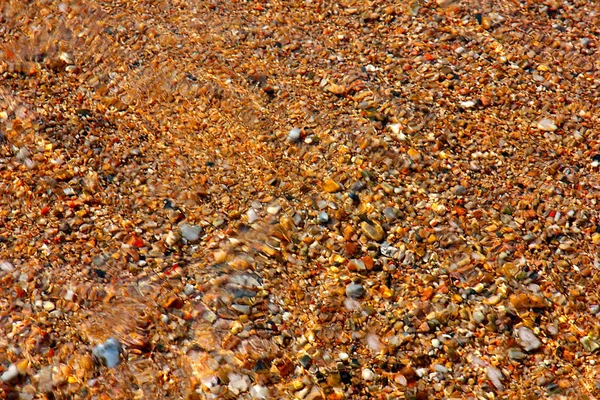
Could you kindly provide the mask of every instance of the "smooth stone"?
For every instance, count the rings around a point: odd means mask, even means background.
[[[517,329],[517,334],[520,341],[520,344],[527,352],[538,349],[541,345],[541,341],[537,337],[532,330],[526,327],[522,326]]]
[[[251,208],[247,211],[248,223],[251,224],[255,222],[259,219],[259,217],[255,210],[252,208]]]
[[[233,304],[232,303],[231,308],[242,314],[244,314],[249,315],[251,311],[251,307],[246,305],[237,304]]]
[[[513,360],[521,360],[527,357],[527,355],[519,350],[520,349],[512,348],[508,350],[508,357]]]
[[[195,242],[199,240],[202,231],[201,227],[185,223],[181,225],[180,226],[180,230],[182,237],[186,239],[189,242]]]
[[[466,194],[467,191],[465,187],[461,185],[456,185],[452,190],[455,195],[459,195],[460,196]]]
[[[301,129],[297,128],[292,128],[288,134],[287,139],[291,142],[296,142],[300,140],[301,136]]]
[[[229,381],[228,388],[233,394],[238,395],[241,393],[248,391],[251,382],[247,375],[238,374],[233,372],[228,374]]]
[[[352,298],[357,299],[361,297],[365,294],[366,290],[365,289],[362,285],[354,283],[350,283],[346,288],[345,292],[347,296]]]
[[[361,229],[364,235],[370,239],[379,242],[384,239],[384,231],[382,227],[376,222],[369,223],[364,220],[361,224]]]
[[[299,358],[299,363],[306,369],[310,368],[311,364],[312,366],[312,361],[311,357],[307,355],[303,355],[303,356]]]
[[[482,312],[478,310],[473,313],[473,320],[478,323],[482,323],[484,321],[485,317],[485,316]]]
[[[105,343],[98,345],[92,350],[92,354],[103,359],[106,366],[110,368],[116,367],[120,362],[120,354],[122,351],[121,343],[117,340],[111,337],[106,340]]]
[[[545,118],[544,118],[537,123],[537,128],[541,130],[549,132],[553,132],[557,130],[558,128],[552,120]]]
[[[373,381],[375,377],[375,373],[370,369],[369,368],[365,368],[364,370],[363,368],[361,375],[363,380],[368,381]]]
[[[367,187],[366,183],[362,181],[356,181],[350,188],[350,190],[353,192],[359,192],[363,190]]]
[[[324,212],[319,213],[318,218],[319,223],[324,224],[328,223],[329,221],[329,217],[327,213],[323,211]]]
[[[325,178],[327,179],[324,179],[323,184],[322,186],[325,191],[329,193],[335,193],[341,190],[343,188],[340,184],[329,178]]]
[[[14,364],[10,364],[10,365],[6,371],[0,376],[0,379],[5,382],[9,382],[16,378],[19,374],[17,366]]]
[[[394,207],[385,207],[383,210],[383,214],[386,218],[390,220],[394,220],[398,218],[396,211]]]

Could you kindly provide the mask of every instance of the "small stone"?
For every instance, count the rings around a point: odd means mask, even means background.
[[[10,272],[14,270],[14,266],[9,262],[5,261],[1,261],[0,264],[0,270],[7,272]]]
[[[216,263],[222,263],[226,261],[228,257],[228,253],[226,251],[222,250],[218,250],[213,253],[213,256]]]
[[[5,382],[9,382],[16,378],[19,374],[17,366],[14,364],[10,364],[10,365],[6,371],[0,376],[0,379]]]
[[[165,239],[165,244],[167,244],[167,246],[172,247],[176,245],[181,239],[181,235],[173,231],[170,231],[167,235]]]
[[[476,104],[476,102],[469,100],[470,101],[465,101],[460,103],[460,106],[465,109],[469,109],[473,108]]]
[[[557,130],[558,128],[552,120],[544,118],[537,123],[537,128],[541,130],[549,132],[553,132]]]
[[[398,215],[396,209],[393,207],[385,207],[383,210],[383,214],[387,219],[392,221],[398,218]]]
[[[250,390],[250,394],[254,399],[265,400],[271,398],[270,393],[268,388],[264,386],[260,385],[254,385]]]
[[[341,190],[343,188],[340,184],[329,178],[325,178],[323,182],[322,186],[325,191],[329,193],[335,193]]]
[[[361,297],[365,294],[366,290],[365,289],[362,285],[355,283],[350,283],[346,288],[345,292],[347,296],[352,298],[357,299]]]
[[[201,227],[185,223],[180,226],[180,230],[182,237],[191,243],[198,241],[200,237],[202,231]]]
[[[45,311],[51,311],[55,309],[55,305],[53,302],[49,301],[44,301],[42,304],[43,307]]]
[[[485,319],[485,315],[480,311],[478,310],[473,313],[473,320],[478,323],[482,323]]]
[[[520,344],[527,352],[532,351],[538,349],[541,345],[541,341],[537,337],[532,330],[526,327],[522,326],[517,329],[517,333]]]
[[[465,195],[467,191],[465,187],[461,185],[456,185],[452,190],[453,194],[459,196]]]
[[[375,377],[375,373],[370,369],[368,368],[364,368],[362,371],[361,375],[363,380],[368,381],[373,381]]]
[[[514,348],[510,348],[508,351],[508,357],[513,360],[521,360],[527,357],[527,354],[526,354],[522,352],[518,349]]]
[[[345,87],[334,83],[331,83],[327,85],[325,89],[329,92],[338,95],[342,95],[346,94],[347,90]]]
[[[589,335],[580,339],[580,342],[583,347],[587,352],[592,353],[599,349],[600,347],[600,341],[596,338],[590,337]]]
[[[379,242],[384,239],[384,231],[382,227],[378,223],[374,222],[370,223],[363,221],[361,224],[361,229],[364,235],[370,239]]]
[[[297,128],[294,128],[290,130],[290,131],[287,138],[289,142],[296,142],[300,140],[301,136],[301,129]]]
[[[435,364],[434,367],[435,370],[440,373],[445,374],[449,372],[448,368],[443,365],[439,364]]]
[[[251,311],[251,307],[246,305],[237,304],[233,304],[232,303],[231,308],[242,314],[249,315]]]
[[[349,355],[348,354],[344,352],[340,352],[338,356],[340,360],[344,362],[348,360],[349,359]]]
[[[323,224],[327,224],[329,221],[329,217],[327,213],[323,211],[324,212],[319,213],[318,218],[319,223]]]
[[[117,340],[113,338],[109,338],[102,344],[98,345],[92,350],[92,354],[102,359],[107,367],[112,368],[117,366],[120,362],[120,353],[122,352],[122,348],[121,343]]]
[[[248,223],[251,224],[255,222],[259,219],[259,217],[255,210],[252,208],[250,208],[247,212]]]
[[[194,293],[195,289],[194,285],[190,284],[187,284],[184,289],[184,293],[188,296],[189,296]]]
[[[421,154],[416,149],[412,148],[410,148],[407,152],[408,155],[412,160],[417,162],[421,160]]]
[[[228,375],[229,381],[228,388],[233,394],[238,395],[241,393],[248,391],[251,382],[248,376],[236,373],[229,373]]]
[[[267,213],[274,215],[278,214],[281,209],[281,205],[279,203],[275,203],[270,205],[267,207]]]
[[[311,364],[312,366],[312,361],[311,357],[307,355],[303,355],[303,356],[299,358],[299,363],[306,369],[310,368]]]
[[[490,365],[488,365],[486,369],[488,377],[492,382],[496,388],[496,389],[500,390],[504,390],[504,386],[501,382],[501,380],[505,378],[504,377],[501,371],[497,368]]]
[[[394,257],[394,255],[398,252],[398,248],[392,246],[387,242],[383,242],[381,246],[380,247],[380,251],[383,256],[388,257]]]

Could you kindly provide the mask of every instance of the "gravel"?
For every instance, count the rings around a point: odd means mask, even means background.
[[[0,16],[0,144],[0,398],[150,398],[266,398],[343,399],[400,398],[596,398],[600,396],[598,290],[600,120],[597,24],[599,2],[434,1],[382,2],[170,2],[75,1],[8,1]]]

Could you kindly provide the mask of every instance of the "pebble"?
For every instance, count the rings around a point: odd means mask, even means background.
[[[537,122],[537,128],[541,130],[549,132],[553,132],[557,130],[558,128],[552,120],[544,118]]]
[[[435,364],[434,367],[435,371],[439,372],[440,373],[445,374],[449,372],[448,368],[443,365],[439,364]]]
[[[247,212],[248,223],[251,224],[252,224],[258,220],[259,218],[258,214],[256,212],[253,208],[249,208]]]
[[[311,357],[307,355],[303,355],[298,360],[301,365],[306,369],[310,368],[311,364],[312,366],[312,361]]]
[[[510,359],[517,360],[521,360],[527,357],[527,354],[524,353],[518,349],[514,348],[510,348],[508,351],[508,356]]]
[[[122,351],[122,347],[120,342],[113,338],[109,338],[102,344],[98,345],[92,350],[92,354],[102,359],[107,367],[112,368],[116,367],[120,362],[120,355]]]
[[[228,375],[229,381],[228,388],[233,394],[238,395],[249,390],[250,384],[250,379],[247,375],[235,373],[229,373]]]
[[[541,345],[541,341],[537,337],[532,330],[526,327],[522,326],[517,329],[517,335],[519,340],[519,344],[527,351],[532,351],[538,349]]]
[[[497,390],[504,390],[504,386],[501,381],[505,378],[504,377],[501,371],[497,368],[490,365],[489,364],[486,368],[488,378],[492,381]]]
[[[267,399],[271,398],[269,389],[265,386],[259,385],[255,385],[253,386],[252,386],[249,392],[253,399],[262,400],[267,400]]]
[[[324,212],[319,213],[318,218],[319,223],[323,224],[327,224],[329,221],[329,216],[326,212],[322,211]]]
[[[361,224],[361,229],[364,235],[370,239],[379,242],[384,239],[384,231],[382,226],[375,222],[369,223],[364,220]]]
[[[392,221],[397,219],[398,216],[395,208],[393,207],[388,207],[390,206],[383,208],[383,214],[387,219]]]
[[[338,356],[341,361],[346,361],[350,358],[349,357],[348,353],[342,352],[340,352]]]
[[[398,252],[398,248],[394,247],[389,243],[384,241],[380,247],[380,251],[382,255],[388,257],[392,258]]]
[[[455,195],[460,196],[465,195],[467,191],[465,187],[461,185],[456,185],[452,190]]]
[[[182,237],[191,243],[197,242],[199,240],[202,230],[202,228],[198,226],[185,223],[180,225],[180,230]]]
[[[301,130],[300,128],[294,128],[290,130],[287,137],[288,141],[293,142],[297,142],[300,140],[302,131]]]
[[[372,370],[368,368],[364,368],[361,373],[362,379],[366,381],[373,381],[375,378],[375,374]]]
[[[194,285],[190,284],[186,284],[185,288],[184,289],[184,293],[188,296],[189,296],[194,293],[195,289]]]
[[[272,215],[277,215],[281,209],[281,204],[277,203],[273,204],[272,204],[267,207],[267,213],[271,214]]]
[[[172,247],[176,245],[181,240],[181,236],[180,234],[173,231],[170,231],[166,236],[165,240],[165,244],[167,244],[167,246]]]
[[[14,270],[14,266],[9,262],[5,261],[1,261],[0,264],[0,268],[1,270],[6,272],[10,272]]]
[[[5,382],[9,382],[16,378],[19,374],[18,367],[14,364],[10,364],[8,368],[0,377],[1,380]]]
[[[342,186],[340,184],[329,178],[325,178],[327,179],[324,179],[323,184],[322,186],[325,191],[329,193],[334,193],[338,192],[342,190]]]
[[[580,342],[582,346],[588,353],[592,353],[599,349],[600,349],[600,340],[596,338],[594,338],[590,336],[586,336],[582,338],[581,337]]]
[[[346,296],[347,296],[351,298],[357,299],[363,296],[366,292],[365,288],[361,285],[356,283],[350,283],[346,288],[345,293],[346,291]]]

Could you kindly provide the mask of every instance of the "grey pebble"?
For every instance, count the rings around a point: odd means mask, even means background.
[[[319,223],[324,224],[328,223],[329,221],[329,217],[327,213],[323,211],[324,212],[319,213],[318,218]]]
[[[120,362],[120,353],[122,352],[122,348],[121,343],[117,340],[111,337],[106,340],[105,343],[98,345],[92,350],[92,354],[102,359],[107,367],[112,368],[117,366]]]
[[[365,294],[366,290],[365,289],[362,285],[355,283],[350,283],[346,288],[346,295],[349,297],[357,299],[361,297]]]

